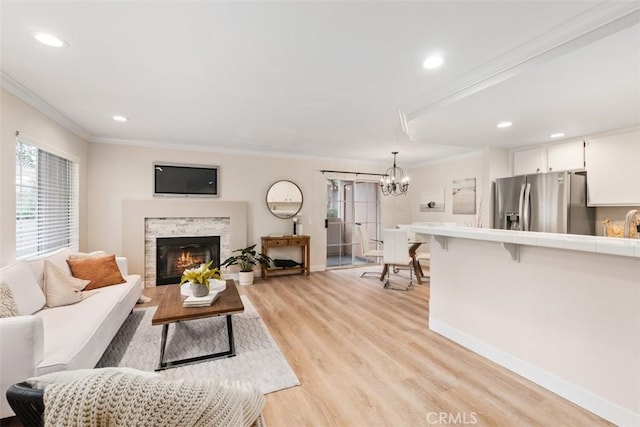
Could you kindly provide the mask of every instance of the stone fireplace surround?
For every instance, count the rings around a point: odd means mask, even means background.
[[[149,267],[145,259],[145,229],[149,219],[173,220],[194,223],[202,225],[208,221],[218,224],[228,223],[223,228],[227,227],[228,240],[221,236],[221,260],[225,259],[233,249],[247,246],[247,220],[248,202],[227,202],[186,199],[179,199],[124,200],[123,205],[123,256],[127,256],[130,273],[142,274],[145,287],[155,287],[155,264],[152,279],[147,272]]]

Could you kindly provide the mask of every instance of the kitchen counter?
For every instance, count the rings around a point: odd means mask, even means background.
[[[412,225],[411,231],[420,234],[438,236],[442,238],[435,238],[439,243],[446,244],[446,237],[454,237],[475,240],[480,240],[505,243],[515,245],[524,245],[596,253],[629,257],[640,258],[640,239],[631,239],[595,236],[576,235],[553,233],[531,232],[450,226]]]
[[[486,229],[436,225],[414,225],[409,228],[417,237],[431,240],[429,328],[455,342],[495,362],[618,425],[640,425],[640,286],[640,240],[616,238]]]

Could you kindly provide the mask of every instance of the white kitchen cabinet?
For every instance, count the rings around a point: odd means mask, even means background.
[[[588,205],[593,206],[640,206],[640,130],[630,132],[600,137],[587,140],[585,150],[587,175]]]
[[[518,175],[538,173],[546,171],[546,159],[544,147],[541,146],[522,150],[513,151],[513,175]]]
[[[278,185],[273,185],[269,190],[267,194],[267,203],[275,202],[302,203],[302,197],[301,190],[293,183],[289,181],[281,181],[276,184]]]
[[[528,149],[518,150],[513,152],[513,175],[531,174],[535,173],[570,170],[584,170],[584,142],[581,140],[555,144],[547,144]]]
[[[576,141],[554,144],[547,145],[547,171],[551,172],[554,171],[581,170],[585,169],[584,158],[584,149],[585,143],[581,140]]]

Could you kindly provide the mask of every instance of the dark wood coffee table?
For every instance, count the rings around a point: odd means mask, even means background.
[[[167,285],[164,294],[152,319],[152,325],[163,325],[159,363],[157,371],[184,365],[197,363],[208,360],[236,356],[232,322],[232,315],[241,313],[245,310],[242,301],[233,280],[227,280],[225,289],[211,306],[205,307],[182,307],[183,302],[186,297],[180,293],[180,285]],[[217,353],[170,361],[165,361],[164,356],[169,325],[173,323],[218,316],[226,316],[229,350]]]

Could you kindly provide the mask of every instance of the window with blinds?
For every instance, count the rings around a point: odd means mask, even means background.
[[[46,151],[17,139],[16,144],[16,258],[22,258],[46,253],[61,248],[68,247],[78,250],[79,208],[78,184],[79,178],[77,163]]]

